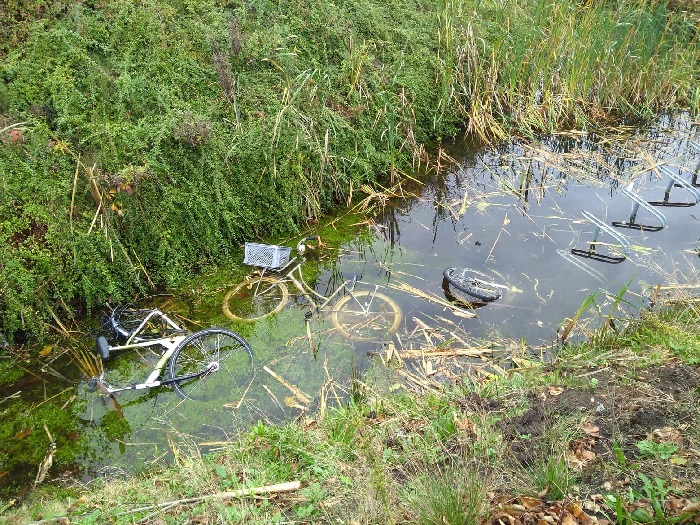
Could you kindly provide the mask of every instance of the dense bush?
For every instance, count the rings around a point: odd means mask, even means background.
[[[307,0],[280,3],[264,0],[179,0],[48,2],[10,1],[2,15],[0,85],[0,241],[0,330],[8,335],[45,332],[48,325],[110,299],[122,300],[153,286],[173,286],[206,265],[236,255],[243,240],[292,231],[343,201],[351,189],[409,167],[421,146],[466,128],[485,139],[497,138],[512,127],[529,132],[582,122],[582,115],[595,119],[605,108],[635,115],[675,106],[698,106],[696,35],[680,14],[671,15],[661,3],[600,3],[595,8],[575,2],[479,2],[468,0],[363,0],[320,3]],[[619,61],[618,71],[593,57],[612,38],[634,50],[608,48],[607,63]],[[562,32],[579,19],[598,29],[592,41],[584,32]],[[649,65],[637,86],[633,81],[640,55]],[[614,33],[628,26],[640,28],[639,39],[634,32]],[[551,52],[541,43],[548,41],[559,46]],[[609,89],[620,76],[620,91]]]

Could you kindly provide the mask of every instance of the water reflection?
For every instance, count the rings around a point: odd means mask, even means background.
[[[490,308],[482,308],[470,327],[471,334],[481,337],[494,333],[511,338],[523,337],[532,342],[552,341],[563,318],[573,315],[585,296],[602,287],[612,297],[631,280],[627,298],[641,307],[650,294],[650,286],[659,283],[696,283],[697,271],[695,240],[698,223],[694,185],[697,175],[700,151],[688,137],[695,137],[695,130],[689,120],[668,121],[643,136],[630,129],[596,142],[591,136],[554,136],[535,144],[508,143],[481,153],[454,147],[445,157],[455,159],[454,168],[433,176],[426,185],[411,188],[417,197],[398,201],[380,217],[385,241],[407,254],[421,254],[422,265],[415,272],[413,285],[436,286],[436,278],[446,266],[464,266],[484,270],[504,278],[512,290]],[[647,202],[662,205],[666,227],[653,226],[660,212],[655,212]],[[636,207],[624,188],[634,183],[634,195],[645,205]],[[404,300],[407,306],[428,313],[431,307]],[[670,193],[670,198],[657,198]]]

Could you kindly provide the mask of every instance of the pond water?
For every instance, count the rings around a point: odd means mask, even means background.
[[[550,357],[569,319],[581,314],[566,332],[569,342],[589,335],[606,317],[622,318],[669,294],[698,293],[700,262],[700,196],[692,185],[700,163],[700,138],[696,122],[685,116],[665,120],[651,130],[618,129],[599,137],[593,135],[560,135],[529,143],[514,141],[477,152],[460,143],[440,152],[438,169],[434,166],[416,182],[404,182],[400,189],[367,195],[361,210],[344,214],[317,231],[325,245],[312,251],[304,265],[304,278],[319,294],[330,295],[342,283],[357,277],[359,290],[377,289],[401,310],[397,330],[366,341],[346,337],[332,320],[333,301],[325,311],[311,312],[304,297],[294,295],[283,310],[254,324],[235,321],[225,315],[221,304],[228,291],[251,269],[237,262],[197,279],[187,296],[153,298],[151,303],[186,315],[191,330],[214,325],[239,331],[250,343],[255,355],[255,375],[244,393],[218,384],[220,394],[205,402],[184,401],[168,388],[119,394],[116,405],[89,391],[74,362],[54,351],[32,377],[2,394],[5,419],[16,422],[2,460],[6,490],[18,492],[34,480],[39,459],[48,449],[48,433],[57,442],[53,470],[85,480],[134,472],[153,464],[169,464],[181,456],[210,451],[259,421],[277,424],[346,402],[353,378],[367,370],[372,360],[391,358],[390,348],[402,354],[407,375],[388,378],[376,366],[374,379],[391,390],[414,386],[429,375],[436,385],[464,373],[494,373],[510,365],[513,359]],[[469,267],[500,286],[501,298],[483,305],[456,304],[444,289],[443,270],[449,267]],[[144,351],[138,359],[126,354],[107,361],[111,379],[122,382],[142,379],[150,356]],[[599,233],[594,258],[588,250],[599,220],[605,225]],[[92,345],[87,337],[72,345],[71,355]],[[641,203],[634,220],[630,219],[637,201],[665,203],[652,209]],[[614,221],[645,225],[640,229],[611,226]],[[613,232],[629,245],[628,257]],[[682,181],[670,186],[673,176]]]

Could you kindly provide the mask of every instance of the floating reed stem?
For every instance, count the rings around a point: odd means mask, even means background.
[[[471,318],[475,318],[476,314],[468,310],[459,307],[451,303],[445,299],[443,299],[432,293],[426,292],[402,282],[398,282],[394,283],[388,283],[390,288],[405,292],[415,296],[437,304],[451,310],[455,313],[463,317]]]
[[[286,381],[286,380],[270,369],[266,365],[262,368],[271,375],[275,379],[288,389],[295,397],[305,404],[309,404],[311,401],[311,399],[299,389],[295,386]]]

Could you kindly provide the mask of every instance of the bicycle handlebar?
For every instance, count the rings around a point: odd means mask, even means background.
[[[307,241],[311,241],[318,240],[320,236],[316,235],[311,235],[313,236],[307,236],[302,238],[298,243],[296,247],[297,252],[302,254],[305,250],[305,244],[303,244]]]

